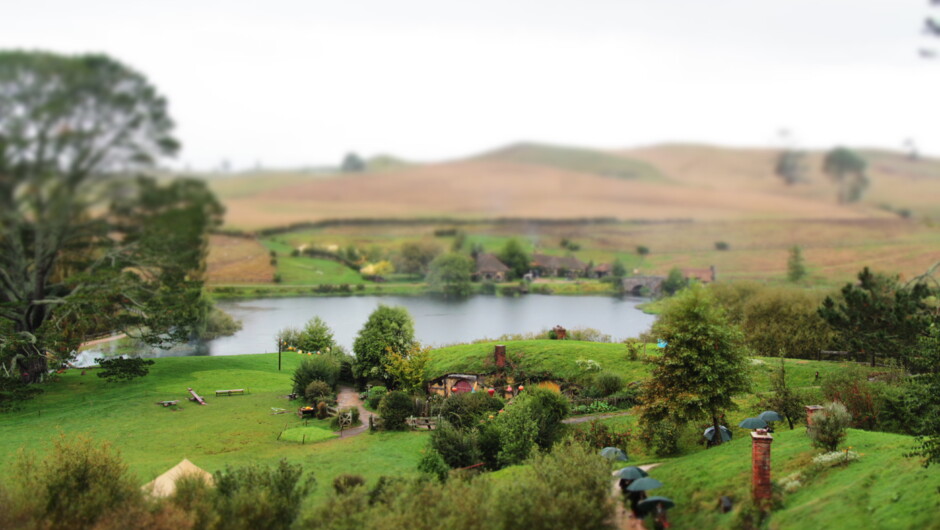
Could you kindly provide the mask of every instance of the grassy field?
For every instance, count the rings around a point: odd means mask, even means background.
[[[937,515],[940,511],[940,477],[935,470],[921,467],[918,460],[903,456],[914,445],[912,437],[884,433],[850,430],[845,443],[863,456],[857,461],[827,470],[806,481],[800,489],[783,497],[783,507],[773,512],[769,519],[768,528],[869,528],[888,529],[940,527]],[[676,528],[729,528],[735,513],[721,514],[718,509],[718,499],[724,494],[739,502],[750,497],[751,443],[748,437],[741,437],[721,446],[667,462],[651,471],[651,475],[665,484],[654,493],[672,498],[678,505],[670,513],[670,520]],[[811,467],[811,458],[820,452],[812,449],[803,427],[792,430],[777,430],[772,447],[772,476],[776,480]]]
[[[284,429],[303,428],[305,423],[292,413],[298,405],[283,398],[291,389],[290,375],[301,356],[283,355],[283,371],[277,372],[277,354],[219,357],[187,357],[156,359],[149,376],[126,383],[107,383],[90,370],[83,377],[78,370],[69,370],[55,383],[46,386],[46,392],[19,411],[0,415],[0,473],[5,473],[20,448],[46,452],[56,434],[86,433],[95,439],[111,441],[142,483],[148,482],[186,457],[209,472],[248,462],[272,464],[283,458],[302,465],[318,479],[317,497],[326,493],[333,477],[341,473],[356,473],[373,480],[382,475],[413,475],[427,434],[415,432],[365,434],[345,440],[333,437],[327,421],[309,421],[306,427],[307,442],[276,439]],[[215,389],[247,388],[247,395],[214,398]],[[209,405],[201,406],[187,401],[189,386],[205,397]],[[157,401],[179,399],[179,410],[155,405]],[[289,409],[288,414],[272,414],[272,407]],[[308,443],[314,434],[324,441]],[[293,432],[302,436],[305,431]]]

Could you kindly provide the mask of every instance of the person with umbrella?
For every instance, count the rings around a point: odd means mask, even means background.
[[[627,486],[628,496],[633,514],[637,518],[642,518],[641,511],[639,506],[647,496],[645,491],[661,487],[663,484],[659,481],[651,477],[647,476],[633,480],[631,484]]]
[[[643,500],[638,506],[638,511],[641,518],[653,513],[653,519],[654,529],[658,530],[662,530],[670,527],[666,512],[670,508],[674,507],[674,501],[665,497],[654,496]]]

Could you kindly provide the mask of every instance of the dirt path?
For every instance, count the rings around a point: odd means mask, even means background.
[[[125,333],[119,334],[94,340],[82,343],[79,347],[85,347],[109,342],[127,337]]]
[[[345,438],[357,435],[368,430],[369,422],[369,418],[373,414],[365,409],[359,396],[355,389],[351,387],[340,385],[337,400],[337,409],[340,410],[351,407],[356,407],[359,411],[359,415],[362,425],[341,431],[335,432],[343,438]]]
[[[606,413],[572,417],[562,420],[562,423],[569,424],[577,424],[591,421],[597,419],[604,419],[614,417],[629,415],[629,412],[622,412]]]
[[[617,528],[627,530],[644,530],[647,528],[642,519],[636,519],[624,501],[623,495],[619,487],[619,480],[614,480],[611,487],[611,495],[616,505],[614,522]],[[642,470],[647,471],[661,464],[658,463],[637,466]]]

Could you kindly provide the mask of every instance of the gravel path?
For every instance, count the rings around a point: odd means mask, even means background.
[[[337,400],[337,408],[339,410],[351,407],[357,407],[359,410],[359,415],[362,425],[341,431],[335,432],[343,438],[354,436],[367,431],[369,427],[369,418],[373,414],[365,409],[359,396],[355,389],[351,387],[340,385]]]

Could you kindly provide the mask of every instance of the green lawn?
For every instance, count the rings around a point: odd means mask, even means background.
[[[94,375],[94,369],[82,377],[79,370],[68,370],[57,382],[44,385],[46,392],[17,411],[0,415],[0,477],[9,472],[7,467],[21,448],[45,452],[59,433],[69,436],[80,433],[114,444],[142,484],[147,482],[185,458],[211,472],[225,467],[253,462],[273,464],[282,458],[301,464],[319,481],[316,497],[325,494],[333,477],[341,473],[356,473],[372,480],[382,475],[413,475],[427,434],[415,432],[365,434],[345,439],[334,438],[327,421],[309,421],[305,433],[318,433],[322,441],[304,444],[276,438],[287,428],[304,428],[304,422],[292,413],[299,405],[284,398],[291,388],[290,376],[301,356],[283,355],[283,371],[277,372],[277,354],[218,357],[187,357],[156,359],[149,376],[131,382],[108,383]],[[215,389],[247,388],[247,395],[215,398]],[[187,401],[187,387],[192,387],[209,402],[204,407]],[[155,401],[180,399],[179,410],[157,406]],[[271,415],[272,407],[289,409],[287,414]]]
[[[918,460],[903,456],[914,445],[912,437],[884,433],[850,430],[846,443],[862,455],[860,459],[843,467],[831,468],[808,480],[794,493],[784,494],[782,508],[773,512],[769,520],[769,528],[938,528],[940,508],[940,476],[936,469],[921,467]],[[717,507],[719,497],[726,495],[738,502],[749,497],[751,480],[751,442],[747,436],[715,448],[669,461],[650,472],[665,485],[654,493],[672,498],[678,505],[669,514],[675,528],[729,528],[734,514],[719,514]],[[812,465],[810,459],[820,451],[812,449],[803,429],[777,431],[772,447],[772,475],[775,481]]]

